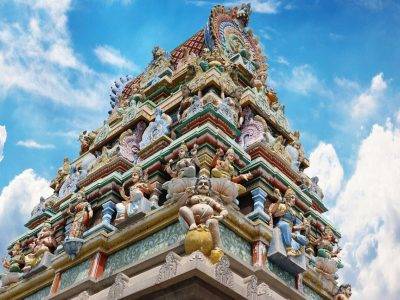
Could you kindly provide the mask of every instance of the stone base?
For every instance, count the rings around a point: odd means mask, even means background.
[[[116,227],[108,223],[100,223],[91,228],[85,232],[84,231],[83,238],[85,238],[90,235],[91,235],[96,232],[100,231],[104,231],[107,233],[111,232],[117,229]]]
[[[8,272],[4,274],[2,274],[0,275],[1,281],[1,286],[4,287],[5,287],[14,283],[17,283],[23,275],[23,273],[12,272]]]
[[[142,218],[146,215],[147,212],[151,211],[154,204],[145,198],[140,199],[142,200],[136,201],[135,202],[136,208],[132,208],[132,203],[130,207],[129,206],[128,216],[125,220],[115,225],[119,229],[120,229],[124,228]]]
[[[286,256],[286,250],[283,244],[281,236],[281,230],[276,226],[273,230],[273,236],[269,247],[267,256],[269,260],[277,265],[283,269],[295,275],[302,273],[306,271],[306,260],[304,252],[298,256]]]
[[[268,223],[270,220],[270,216],[265,213],[264,211],[260,210],[255,210],[251,212],[246,216],[251,220],[253,220],[253,221],[258,219],[264,221],[266,223]]]
[[[52,260],[54,257],[54,255],[53,254],[49,252],[45,252],[40,262],[33,268],[27,273],[22,277],[27,278],[28,278],[48,268],[51,264]]]
[[[76,257],[80,250],[84,242],[84,240],[79,238],[66,238],[63,244],[63,248],[66,253],[70,259],[74,259]]]

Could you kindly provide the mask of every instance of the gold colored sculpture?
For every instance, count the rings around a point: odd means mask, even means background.
[[[238,189],[239,195],[246,192],[246,188],[239,182],[250,180],[254,175],[250,172],[245,174],[241,174],[237,176],[234,168],[233,164],[235,160],[235,154],[233,149],[231,148],[226,151],[225,156],[221,147],[217,152],[211,164],[212,168],[211,173],[212,177],[217,178],[225,178],[230,180],[235,183]]]
[[[93,131],[89,132],[85,130],[79,136],[79,140],[81,144],[80,152],[80,156],[81,155],[89,150],[90,147],[93,143],[96,137],[98,132],[97,131]]]
[[[283,136],[279,135],[275,140],[272,146],[272,150],[285,160],[290,163],[291,163],[291,158],[284,145],[284,140]]]
[[[23,253],[22,252],[22,248],[20,243],[16,242],[10,252],[10,259],[8,260],[4,259],[3,262],[3,267],[11,272],[21,272],[25,265],[25,258]]]
[[[217,263],[223,255],[219,228],[219,220],[223,219],[228,213],[228,212],[223,205],[211,197],[211,184],[210,180],[207,176],[201,175],[198,179],[194,188],[187,188],[188,199],[186,202],[185,206],[181,207],[179,211],[180,216],[188,227],[188,232],[185,239],[185,252],[189,254],[195,251],[200,251],[210,258],[213,263]]]
[[[70,173],[71,169],[71,165],[69,160],[66,156],[63,161],[63,165],[57,172],[56,178],[52,181],[50,186],[54,189],[55,193],[59,193],[58,192]]]

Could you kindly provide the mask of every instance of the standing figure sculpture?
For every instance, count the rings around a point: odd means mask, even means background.
[[[217,178],[225,178],[232,181],[232,182],[236,183],[238,190],[239,195],[245,192],[246,188],[240,184],[240,182],[249,180],[253,177],[252,173],[241,174],[237,176],[234,168],[233,164],[235,160],[235,154],[233,149],[231,148],[226,151],[225,156],[221,147],[217,152],[211,164],[213,168],[211,171],[212,177]]]
[[[223,256],[219,227],[219,220],[223,219],[228,213],[228,212],[221,203],[211,197],[211,182],[209,177],[201,175],[197,180],[194,188],[187,188],[188,199],[185,205],[179,209],[179,216],[181,217],[188,229],[185,241],[185,250],[187,254],[199,250],[207,256],[210,256],[211,261],[215,263]]]
[[[76,195],[76,204],[70,204],[67,210],[67,214],[73,217],[73,221],[70,229],[68,237],[71,238],[81,238],[83,234],[86,230],[89,224],[90,219],[93,217],[93,212],[92,208],[90,204],[86,199],[85,193],[81,189]]]
[[[271,218],[271,223],[275,219],[276,226],[280,229],[282,241],[286,249],[286,254],[289,256],[298,256],[305,252],[301,250],[308,244],[308,239],[304,236],[300,234],[299,230],[304,230],[304,226],[298,217],[297,217],[293,207],[295,204],[295,195],[294,191],[290,187],[285,191],[284,199],[280,198],[277,203],[273,203],[269,208],[269,214]],[[278,190],[276,193],[280,192]]]
[[[198,147],[196,143],[190,152],[191,156],[189,154],[188,148],[186,144],[182,144],[179,148],[178,153],[179,159],[176,164],[174,168],[172,168],[173,160],[169,160],[168,165],[167,163],[166,169],[167,173],[173,178],[191,178],[196,177],[196,166],[200,165],[197,155],[197,149]]]
[[[116,207],[117,211],[117,215],[115,220],[115,224],[118,224],[125,220],[128,216],[135,213],[140,209],[150,210],[151,206],[155,206],[157,204],[150,202],[146,196],[150,196],[154,190],[153,186],[149,183],[141,167],[139,166],[135,166],[132,171],[131,180],[125,182],[120,189],[120,194],[123,199],[123,202],[117,203]],[[125,188],[128,183],[132,184],[129,189],[129,195],[126,195]],[[152,201],[156,201],[157,196],[154,195]]]

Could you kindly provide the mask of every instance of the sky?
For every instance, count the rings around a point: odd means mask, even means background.
[[[253,11],[249,25],[259,38],[268,60],[268,85],[276,90],[293,130],[301,131],[301,140],[312,165],[306,172],[311,176],[318,175],[325,194],[324,202],[330,210],[326,215],[342,233],[341,246],[345,268],[340,272],[341,282],[350,282],[353,287],[353,299],[396,299],[400,292],[400,198],[397,190],[400,185],[400,70],[400,4],[390,0],[347,0],[319,1],[251,0]],[[52,194],[48,185],[65,157],[75,158],[79,151],[78,133],[84,130],[97,128],[106,117],[109,106],[109,86],[122,75],[137,75],[150,61],[152,48],[158,44],[168,52],[205,26],[212,6],[218,3],[211,1],[139,1],[119,0],[89,1],[63,0],[56,1],[0,0],[0,253],[3,257],[8,243],[22,233],[31,210],[41,197]],[[220,1],[231,6],[239,1]]]

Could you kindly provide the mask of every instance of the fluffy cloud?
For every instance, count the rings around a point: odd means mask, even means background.
[[[41,144],[31,139],[28,140],[23,141],[19,141],[18,140],[17,145],[28,148],[35,149],[52,149],[56,147],[52,144]]]
[[[16,238],[25,231],[21,221],[17,222],[16,220],[20,220],[27,221],[34,206],[39,202],[40,196],[46,197],[52,194],[52,190],[49,186],[49,182],[45,179],[39,176],[31,169],[27,169],[12,179],[7,186],[2,189],[0,193],[0,251],[3,252],[11,240]]]
[[[383,73],[379,73],[372,78],[371,83],[368,89],[360,94],[353,100],[351,113],[353,117],[358,119],[362,119],[367,117],[373,114],[376,110],[378,106],[378,103],[382,98],[387,88],[387,84],[383,77]]]
[[[341,274],[342,280],[353,284],[354,299],[397,299],[400,292],[400,260],[398,256],[400,249],[399,229],[400,225],[400,200],[398,190],[400,183],[400,129],[395,127],[388,121],[385,126],[374,125],[368,137],[362,141],[359,149],[357,161],[354,173],[347,183],[343,191],[338,197],[336,206],[330,210],[329,216],[340,229],[343,237],[341,242],[343,247],[342,257],[346,265]]]
[[[340,190],[342,182],[343,176],[343,169],[335,150],[332,144],[328,144],[320,142],[316,148],[312,152],[310,156],[310,167],[305,170],[306,174],[310,176],[319,176],[319,184],[323,191],[325,195],[325,199],[329,201],[333,199],[337,194]]]
[[[130,71],[135,73],[138,72],[139,68],[135,64],[124,57],[122,55],[119,50],[118,50],[106,45],[102,45],[95,48],[94,51],[99,60],[104,64],[106,64],[120,68],[126,69]]]
[[[7,136],[6,127],[1,125],[0,126],[0,162],[2,161],[4,157],[3,154],[4,145],[6,141]]]
[[[67,27],[67,14],[70,9],[71,1],[66,0],[54,1],[29,1],[21,0],[9,4],[9,10],[19,16],[17,20],[12,21],[4,17],[0,23],[0,88],[6,93],[11,90],[18,90],[65,105],[91,108],[96,109],[101,108],[105,101],[101,98],[106,97],[106,83],[112,81],[106,75],[97,73],[92,70],[79,59],[71,46],[71,41]]]
[[[318,78],[311,67],[305,63],[304,65],[293,67],[291,74],[287,77],[280,80],[279,79],[280,85],[293,92],[303,95],[315,94],[326,97],[331,97],[332,92],[325,87],[325,86]]]

